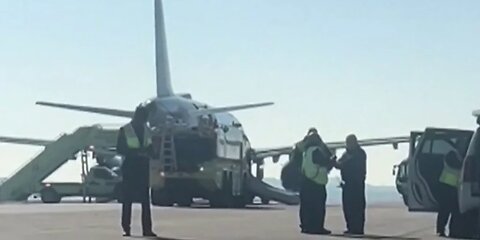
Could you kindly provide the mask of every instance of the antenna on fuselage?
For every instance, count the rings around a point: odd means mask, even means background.
[[[167,48],[167,44],[165,28],[164,16],[163,11],[162,0],[154,0],[154,7],[155,35],[155,53],[156,73],[156,77],[157,97],[173,96],[173,90],[171,85],[169,65]]]

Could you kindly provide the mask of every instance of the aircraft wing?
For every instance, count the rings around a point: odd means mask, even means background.
[[[49,140],[37,139],[30,138],[26,138],[8,137],[0,136],[0,142],[18,144],[28,145],[41,146],[46,146],[53,142],[54,141]]]
[[[21,145],[42,146],[44,147],[54,142],[56,142],[51,140],[38,139],[28,138],[8,137],[4,136],[0,136],[0,143],[21,144]],[[115,155],[117,150],[113,147],[108,149],[102,148],[96,148],[95,151],[97,154],[104,155]]]
[[[273,105],[273,102],[266,102],[262,103],[248,104],[232,106],[223,107],[219,107],[204,109],[198,110],[194,112],[194,113],[198,115],[209,114],[224,112],[229,112],[247,109],[262,107],[266,106]]]
[[[358,140],[358,143],[362,146],[390,145],[391,144],[397,150],[399,143],[405,143],[410,141],[410,136],[399,136],[397,137],[378,138],[366,139]],[[294,147],[291,146],[287,147],[283,147],[267,149],[255,149],[255,158],[260,159],[271,157],[277,158],[281,155],[285,155],[290,154]],[[326,145],[331,149],[343,149],[347,147],[345,141],[338,141],[336,142],[326,142]]]
[[[35,104],[39,105],[51,107],[60,108],[71,110],[86,112],[101,114],[112,116],[131,118],[133,117],[134,113],[133,111],[128,111],[116,109],[104,108],[94,107],[84,106],[65,104],[58,103],[44,102],[40,101]]]

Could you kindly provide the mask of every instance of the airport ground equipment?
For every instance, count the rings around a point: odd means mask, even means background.
[[[44,186],[40,192],[40,196],[43,203],[59,203],[63,197],[82,196],[84,204],[85,202],[91,203],[93,198],[95,198],[96,202],[109,202],[113,200],[121,201],[120,194],[119,184],[121,181],[121,177],[119,176],[110,169],[102,166],[95,166],[90,169],[81,183],[56,182],[52,183],[47,182],[42,185]]]
[[[39,145],[44,145],[45,147],[43,151],[23,166],[6,180],[0,187],[0,201],[21,201],[25,200],[33,193],[43,192],[49,196],[53,196],[49,201],[57,200],[56,195],[51,193],[53,188],[48,188],[41,182],[69,160],[75,160],[79,152],[87,151],[93,146],[97,149],[108,149],[112,147],[112,143],[116,143],[117,130],[106,129],[99,125],[79,128],[71,134],[63,134],[57,140],[48,142],[44,141],[16,141],[12,138],[10,142],[17,143]],[[86,180],[87,172],[83,171],[83,179]],[[64,187],[69,185],[49,185],[52,186]],[[80,188],[80,193],[85,193],[85,189]],[[3,137],[2,141],[8,141],[9,139]],[[88,167],[83,164],[82,167]]]

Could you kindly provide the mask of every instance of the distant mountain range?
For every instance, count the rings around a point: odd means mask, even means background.
[[[389,203],[403,203],[401,196],[397,191],[394,186],[375,186],[366,184],[366,198],[368,204]],[[342,190],[337,186],[340,182],[340,177],[329,178],[329,183],[327,186],[327,204],[334,205],[341,204],[342,200]],[[281,182],[281,180],[274,178],[265,178],[263,181],[275,187],[283,189]]]
[[[6,178],[4,178],[0,177],[0,185],[8,179]]]

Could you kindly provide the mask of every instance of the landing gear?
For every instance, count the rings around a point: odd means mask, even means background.
[[[176,202],[179,207],[190,207],[192,205],[193,201],[192,197],[188,195],[184,194],[180,195],[182,196],[177,196],[177,198]]]
[[[45,187],[40,191],[41,199],[43,203],[60,203],[61,199],[61,197],[55,189],[51,187]]]
[[[231,175],[224,172],[222,179],[222,188],[218,191],[212,194],[209,200],[211,208],[243,208],[246,206],[248,199],[247,195],[244,194],[236,196],[233,196],[232,191],[233,181]]]
[[[165,207],[173,206],[174,202],[171,195],[169,195],[167,191],[163,189],[151,189],[151,201],[152,205],[156,206],[160,206]]]
[[[179,193],[175,193],[171,191],[169,191],[165,189],[151,189],[151,199],[152,205],[156,206],[169,207],[174,206],[175,202],[179,207],[189,207],[192,205],[193,201],[192,197],[190,195]]]
[[[231,180],[225,172],[222,178],[222,188],[214,193],[212,195],[209,200],[211,208],[228,208],[232,206],[232,197],[233,197],[231,193],[232,191],[232,184]]]

